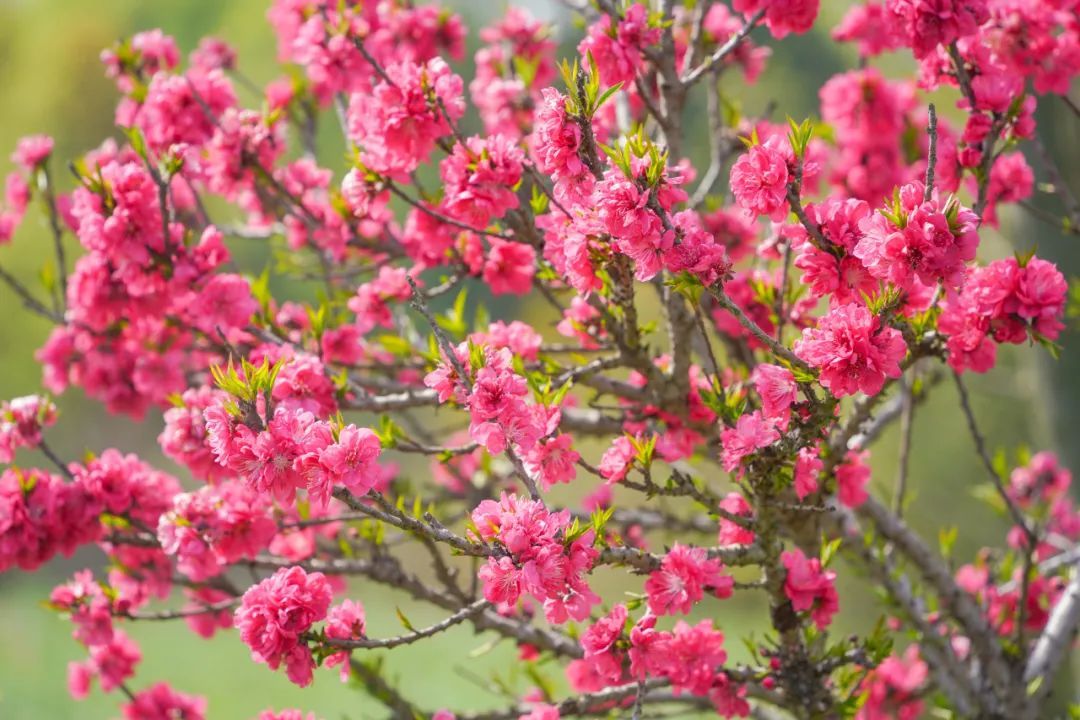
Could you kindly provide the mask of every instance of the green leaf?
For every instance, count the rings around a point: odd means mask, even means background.
[[[828,567],[842,543],[841,537],[827,542],[823,537],[823,541],[820,554],[820,560],[822,567]]]
[[[949,529],[939,529],[939,546],[942,554],[946,559],[950,558],[958,536],[958,530],[957,526],[951,526]]]
[[[411,632],[415,632],[415,628],[413,625],[404,614],[402,610],[398,607],[395,607],[395,611],[398,619],[405,628]]]

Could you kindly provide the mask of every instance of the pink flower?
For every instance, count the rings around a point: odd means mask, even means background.
[[[113,633],[112,615],[113,605],[106,595],[102,585],[95,581],[91,570],[83,570],[76,573],[72,580],[53,589],[49,597],[49,604],[56,609],[66,611],[75,627],[73,637],[84,645],[91,646],[106,644],[112,639]]]
[[[443,59],[435,58],[423,64],[408,61],[386,66],[385,71],[391,82],[381,81],[375,85],[370,95],[357,94],[352,97],[348,113],[348,134],[364,148],[360,159],[368,168],[397,180],[406,180],[409,173],[427,159],[438,138],[449,133],[450,128],[436,99],[441,100],[451,121],[458,121],[464,113],[463,84],[461,78],[453,73]]]
[[[977,233],[979,218],[970,210],[963,207],[953,198],[942,201],[935,192],[929,201],[923,202],[923,185],[917,182],[900,188],[897,205],[892,212],[899,213],[892,219],[879,212],[861,221],[859,226],[865,234],[852,251],[863,263],[872,275],[907,290],[916,279],[927,285],[935,285],[939,280],[954,288],[962,283],[966,262],[974,259],[979,240]]]
[[[576,464],[581,455],[572,448],[573,440],[570,435],[561,433],[551,439],[537,443],[524,458],[525,468],[539,480],[542,488],[546,491],[556,484],[572,482],[576,475]]]
[[[688,614],[694,605],[702,599],[705,589],[709,589],[720,598],[730,597],[735,581],[723,572],[723,566],[720,561],[708,558],[705,548],[685,546],[677,543],[663,558],[660,569],[650,575],[645,587],[650,612],[659,615],[679,613]]]
[[[731,472],[738,468],[743,459],[757,451],[772,444],[780,438],[780,434],[773,422],[763,417],[761,411],[754,411],[740,416],[734,428],[725,428],[721,433],[722,449],[722,464],[725,471]]]
[[[98,518],[103,509],[101,498],[79,481],[68,485],[58,477],[33,469],[22,471],[7,468],[0,476],[0,572],[16,566],[25,570],[34,570],[57,553],[71,554],[79,545],[92,542],[102,534]]]
[[[136,666],[141,660],[141,653],[135,643],[123,631],[117,630],[106,644],[90,646],[89,670],[98,677],[102,691],[109,692],[120,687],[128,679],[134,676]]]
[[[302,711],[298,709],[285,709],[277,712],[270,710],[266,710],[260,713],[256,720],[317,720],[315,713],[311,712],[306,714]]]
[[[340,430],[336,442],[322,449],[318,456],[318,462],[330,485],[342,484],[358,495],[364,495],[373,488],[378,478],[378,474],[375,470],[375,463],[381,452],[381,443],[377,435],[369,428],[359,428],[350,424]],[[326,502],[325,487],[320,486],[314,496]],[[309,492],[313,488],[309,484]]]
[[[817,328],[807,328],[794,346],[795,354],[821,372],[821,384],[839,398],[860,391],[868,395],[877,394],[882,389],[886,377],[897,378],[901,375],[900,362],[908,351],[899,330],[879,324],[880,320],[865,307],[855,304],[850,304],[833,309],[819,321]]]
[[[841,503],[850,508],[857,508],[867,500],[868,496],[866,488],[871,476],[871,468],[865,463],[869,457],[869,451],[848,451],[845,456],[845,462],[838,465],[835,472],[837,484],[837,493]]]
[[[581,128],[575,119],[569,117],[566,110],[567,97],[554,88],[545,88],[540,92],[543,99],[535,117],[534,144],[539,169],[552,175],[556,183],[565,182],[573,183],[592,182],[592,174],[579,155],[581,139]]]
[[[824,571],[818,558],[808,559],[799,548],[781,553],[781,561],[787,571],[784,586],[785,593],[791,601],[793,609],[798,612],[810,611],[812,618],[819,628],[824,629],[830,624],[832,617],[838,609],[838,599],[834,585],[836,574],[832,571]]]
[[[497,541],[510,555],[491,556],[479,573],[485,596],[489,601],[511,607],[525,592],[543,602],[545,614],[549,622],[562,623],[570,619],[583,620],[600,600],[589,588],[583,576],[590,570],[599,553],[593,548],[594,534],[590,529],[567,545],[563,535],[569,525],[569,511],[550,513],[542,502],[503,494],[498,502],[491,500],[482,501],[472,513],[472,521],[480,538],[488,542]]]
[[[34,135],[21,138],[18,142],[15,150],[11,157],[13,162],[27,172],[31,172],[40,165],[52,154],[54,143],[52,137],[45,135]]]
[[[519,716],[519,720],[560,720],[560,713],[557,707],[545,703],[541,703],[534,706],[530,712]]]
[[[87,663],[73,661],[68,663],[67,683],[69,693],[73,699],[82,700],[88,697],[93,676],[92,670]]]
[[[603,180],[597,183],[594,189],[593,198],[597,211],[597,216],[616,243],[618,249],[635,260],[636,265],[635,278],[643,281],[653,278],[662,268],[662,255],[673,246],[673,237],[665,231],[658,215],[648,207],[650,191],[640,189],[636,183],[613,171],[609,171]]]
[[[585,657],[581,666],[573,669],[568,668],[568,674],[578,673],[576,682],[571,678],[576,688],[582,689],[583,685],[591,685],[597,690],[608,684],[618,683],[624,674],[623,663],[626,654],[617,647],[617,641],[624,637],[628,615],[626,605],[616,604],[607,615],[599,619],[584,632],[581,639]]]
[[[794,486],[797,497],[802,500],[818,490],[818,476],[825,464],[820,460],[818,449],[814,447],[800,448],[794,466]]]
[[[522,243],[508,241],[493,237],[489,239],[490,248],[483,265],[482,276],[493,295],[509,294],[522,295],[531,292],[535,272],[536,252],[532,246]]]
[[[813,25],[818,13],[820,0],[734,0],[733,9],[737,12],[748,16],[765,7],[765,22],[775,38],[782,38],[790,33],[801,34],[807,32]]]
[[[277,531],[277,525],[271,517],[269,504],[249,487],[233,482],[227,482],[219,485],[206,486],[194,492],[177,494],[172,500],[172,509],[161,516],[157,526],[158,539],[165,554],[176,556],[178,570],[193,580],[202,581],[220,574],[228,565],[244,558],[252,559],[267,546]]]
[[[601,475],[609,484],[620,482],[625,478],[637,455],[637,452],[629,437],[624,435],[615,439],[601,458],[598,468]]]
[[[879,2],[869,2],[865,4],[852,6],[839,24],[832,31],[832,38],[844,42],[857,42],[860,56],[872,57],[893,49],[899,46],[902,40],[896,36],[895,30],[884,6]]]
[[[863,684],[866,699],[856,716],[856,720],[915,720],[922,716],[924,705],[920,695],[929,675],[927,664],[920,658],[918,645],[910,645],[902,657],[891,656],[882,661],[870,674]]]
[[[1025,466],[1017,467],[1011,472],[1008,493],[1020,506],[1026,508],[1037,502],[1052,502],[1066,495],[1071,484],[1072,474],[1068,469],[1060,466],[1057,456],[1053,452],[1044,451],[1034,454]]]
[[[360,603],[346,599],[342,603],[331,608],[328,613],[325,631],[326,636],[333,639],[342,640],[362,639],[366,634],[364,607]],[[341,678],[343,683],[349,679],[351,672],[349,661],[350,653],[344,650],[326,657],[324,664],[329,667],[341,665]]]
[[[723,545],[748,545],[753,543],[755,539],[755,533],[730,520],[721,517],[719,523],[718,544]],[[743,496],[737,492],[730,492],[719,504],[720,509],[737,516],[744,516],[749,519],[753,517],[752,508]]]
[[[132,701],[121,708],[125,720],[205,720],[206,716],[207,701],[202,697],[184,694],[172,689],[167,683],[162,682],[136,693]]]
[[[1022,268],[1015,257],[997,261],[983,268],[974,268],[969,274],[963,290],[946,297],[939,321],[939,330],[948,336],[949,364],[956,369],[962,370],[969,367],[977,372],[985,372],[994,365],[995,348],[987,336],[998,342],[1023,343],[1030,335],[1055,340],[1063,327],[1061,320],[1068,286],[1061,273],[1053,264],[1033,256]]]
[[[762,412],[765,418],[782,421],[785,427],[790,413],[790,409],[797,399],[797,386],[790,370],[776,365],[762,363],[756,366],[751,376],[752,381],[762,402]]]
[[[737,203],[749,213],[767,216],[774,220],[781,220],[788,212],[787,187],[789,176],[788,161],[785,153],[779,149],[779,139],[770,138],[764,144],[756,144],[739,157],[731,169],[730,180],[731,188]]]
[[[38,395],[29,395],[0,402],[0,463],[10,463],[14,456],[14,451],[19,448],[36,448],[41,442],[43,428],[56,423],[57,413],[55,404],[46,398]]]
[[[302,686],[310,682],[312,662],[310,651],[301,643],[300,636],[311,628],[314,623],[325,618],[332,599],[332,591],[324,575],[318,572],[309,574],[298,566],[280,569],[272,576],[246,590],[234,617],[235,624],[243,641],[251,648],[253,659],[276,669],[285,661],[290,679]]]
[[[490,602],[501,605],[513,606],[522,594],[522,583],[521,572],[515,565],[512,559],[508,557],[502,557],[497,560],[491,559],[478,571],[478,576],[482,583],[485,598]]]
[[[648,20],[648,10],[643,4],[631,3],[624,16],[613,29],[611,16],[604,12],[597,21],[589,26],[586,36],[579,44],[578,51],[583,58],[591,54],[596,63],[603,83],[608,86],[620,83],[629,86],[642,64],[642,50],[659,41],[662,30],[658,27],[650,27]]]
[[[724,637],[722,632],[713,628],[711,620],[704,620],[693,627],[680,620],[670,632],[654,630],[655,616],[646,615],[631,632],[631,668],[634,675],[639,678],[659,676],[668,678],[677,692],[683,690],[699,696],[707,695],[718,680],[720,668],[728,657],[723,646]]]
[[[495,134],[484,138],[474,136],[454,145],[453,151],[440,164],[440,175],[443,181],[444,197],[442,207],[447,215],[477,229],[485,229],[492,219],[501,218],[507,211],[518,207],[519,203],[513,188],[521,181],[524,153],[514,142],[502,135]]]
[[[931,53],[940,45],[948,45],[956,40],[975,34],[979,25],[989,20],[988,0],[886,0],[886,8],[912,48],[916,57],[921,59]]]
[[[394,328],[392,306],[408,300],[413,294],[408,281],[408,273],[407,269],[383,265],[373,281],[360,285],[354,297],[348,300],[348,308],[357,315],[357,324],[364,333],[377,326],[388,328]]]
[[[233,627],[233,619],[232,614],[227,608],[216,612],[202,612],[208,605],[233,601],[233,596],[223,591],[207,587],[202,587],[194,590],[185,590],[185,594],[191,601],[183,606],[184,611],[195,613],[185,618],[185,622],[192,631],[204,638],[210,638],[220,629],[228,629]]]

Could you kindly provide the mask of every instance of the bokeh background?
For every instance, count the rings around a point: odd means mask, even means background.
[[[144,29],[163,27],[186,54],[206,34],[225,38],[238,50],[241,71],[260,85],[276,77],[275,40],[264,18],[268,0],[0,0],[0,174],[10,169],[5,156],[20,135],[43,132],[57,138],[56,158],[73,158],[117,133],[111,121],[116,92],[103,75],[98,53],[119,38]],[[249,661],[244,647],[231,632],[205,642],[179,623],[141,623],[129,629],[145,655],[135,687],[167,678],[177,689],[208,695],[211,718],[247,718],[266,708],[301,707],[328,719],[382,716],[366,695],[323,670],[310,690],[297,690],[285,678]],[[84,652],[70,637],[70,626],[40,604],[51,588],[80,566],[101,566],[100,553],[91,550],[32,575],[12,572],[0,575],[0,719],[14,720],[116,717],[118,697],[95,692],[83,703],[69,699],[64,668]],[[969,379],[977,414],[993,445],[1011,451],[1022,445],[1057,450],[1069,466],[1080,469],[1080,444],[1074,441],[1080,385],[1072,330],[1062,337],[1063,358],[1054,362],[1042,349],[1005,350],[997,370]],[[967,558],[982,545],[1000,542],[1005,524],[970,492],[983,479],[950,384],[944,383],[916,415],[909,521],[933,540],[939,527],[959,526],[956,558]],[[510,670],[508,649],[487,652],[486,639],[461,628],[449,634],[387,655],[385,663],[404,690],[426,707],[502,705],[499,685],[522,691],[532,683]],[[851,3],[828,0],[813,33],[779,43],[754,35],[775,50],[759,83],[746,89],[731,78],[724,88],[753,115],[775,100],[779,116],[818,116],[817,91],[830,75],[856,66],[855,52],[830,40],[827,31]],[[152,412],[141,424],[109,416],[74,390],[59,398],[63,418],[50,443],[67,459],[108,447],[137,452],[160,467],[180,473],[156,448],[161,416]],[[0,398],[37,391],[41,369],[32,356],[50,330],[46,322],[24,311],[6,286],[0,286]],[[1080,271],[1076,236],[1068,239],[1011,208],[1003,213],[1001,233],[985,232],[980,254],[985,261],[1037,245],[1040,255],[1057,261],[1070,278]],[[1047,100],[1038,109],[1040,131],[1074,187],[1080,187],[1075,152],[1079,122],[1059,103]],[[46,225],[31,211],[13,245],[0,248],[0,266],[25,278],[35,278],[50,251]],[[437,615],[381,588],[354,584],[349,592],[367,605],[373,635],[399,633],[393,610],[402,606],[416,625],[437,619]],[[707,604],[707,611],[730,636],[729,649],[737,660],[744,652],[734,638],[765,620],[760,597]],[[838,631],[865,628],[882,609],[849,572],[841,587],[843,612]],[[459,0],[447,4],[463,15],[470,30],[468,56],[454,68],[468,78],[478,30],[504,3]],[[572,53],[582,31],[555,2],[524,2],[538,16],[555,22],[563,54]],[[897,459],[895,432],[881,440],[874,454],[874,488],[882,497],[890,497]],[[541,318],[543,309],[527,300],[488,306],[493,317]],[[699,107],[690,109],[691,156],[703,169],[707,150]],[[267,249],[249,244],[234,249],[245,268],[257,273],[266,261]],[[889,76],[899,76],[913,69],[910,60],[890,56],[880,64]],[[335,168],[342,149],[338,138],[323,138],[323,162]],[[939,112],[956,117],[950,93],[938,97]],[[1038,197],[1035,203],[1057,212],[1054,198]],[[68,176],[54,160],[54,174],[67,183]],[[1039,158],[1029,155],[1029,161],[1039,173]],[[241,91],[242,102],[258,103]],[[302,297],[305,288],[286,288]]]

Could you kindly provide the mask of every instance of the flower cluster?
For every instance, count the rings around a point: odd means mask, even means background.
[[[819,558],[808,558],[800,549],[792,549],[781,554],[781,561],[786,571],[784,583],[784,590],[795,612],[809,612],[816,625],[822,629],[826,628],[839,608],[838,596],[835,587],[836,572],[829,570],[823,570]]]
[[[207,486],[194,492],[175,495],[171,510],[161,516],[157,528],[158,538],[165,553],[176,556],[178,570],[193,580],[202,581],[219,574],[229,565],[243,558],[251,559],[268,544],[277,531],[277,524],[270,518],[266,503],[249,487],[231,481],[217,485]]]
[[[590,608],[601,601],[584,579],[599,554],[593,547],[594,533],[591,529],[573,538],[566,535],[571,523],[569,511],[551,513],[540,501],[504,494],[497,500],[485,500],[473,511],[471,518],[477,536],[484,541],[497,543],[498,552],[489,558],[479,574],[486,599],[512,609],[525,594],[543,603],[544,614],[551,623],[562,623],[570,619],[580,621],[589,616]]]
[[[0,403],[0,463],[10,463],[14,457],[15,450],[19,448],[35,448],[40,444],[42,429],[55,423],[57,415],[55,404],[47,398],[34,395],[14,399]]]
[[[958,371],[970,369],[976,372],[986,372],[995,365],[997,343],[1021,344],[1031,338],[1048,341],[1057,339],[1063,327],[1061,319],[1065,304],[1068,287],[1063,275],[1052,263],[1036,257],[1030,257],[1022,262],[1016,258],[1007,258],[970,270],[962,289],[943,300],[939,328],[948,339],[949,364]]]
[[[316,622],[326,619],[332,599],[332,590],[326,577],[321,573],[307,573],[299,566],[279,569],[275,574],[247,590],[235,615],[235,625],[243,641],[251,650],[253,659],[266,664],[275,670],[284,662],[289,679],[299,686],[307,686],[311,681],[315,664],[310,651],[302,637]]]
[[[297,489],[305,489],[312,500],[325,507],[334,488],[339,485],[362,495],[375,486],[379,476],[376,464],[382,445],[373,431],[351,425],[337,428],[304,409],[291,409],[284,405],[278,406],[268,420],[251,421],[255,429],[234,414],[225,405],[217,404],[205,410],[207,440],[218,463],[239,475],[247,486],[286,505],[295,503]]]

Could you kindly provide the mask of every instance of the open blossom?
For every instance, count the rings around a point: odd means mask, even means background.
[[[869,456],[869,451],[850,451],[846,453],[844,462],[836,467],[837,494],[842,504],[853,509],[863,504],[869,498],[866,488],[871,476],[871,469],[866,463]]]
[[[1051,452],[1043,451],[1033,455],[1026,465],[1017,467],[1011,472],[1007,489],[1008,494],[1020,507],[1027,508],[1037,502],[1052,502],[1066,495],[1071,485],[1072,475],[1069,469],[1061,466],[1056,455]]]
[[[134,676],[135,668],[142,658],[141,653],[136,644],[122,631],[117,629],[105,643],[89,646],[89,659],[82,663],[83,671],[79,684],[88,683],[91,678],[98,678],[102,691],[109,692],[122,686],[126,680]]]
[[[819,457],[819,449],[812,447],[806,447],[799,450],[795,461],[793,473],[794,487],[797,497],[802,500],[818,490],[819,484],[818,477],[825,464]]]
[[[279,406],[267,425],[267,429],[257,433],[230,417],[219,419],[215,407],[207,410],[207,425],[216,456],[220,462],[242,475],[244,482],[257,491],[269,494],[280,502],[290,505],[295,501],[296,490],[306,487],[306,480],[299,460],[308,453],[319,452],[330,444],[332,437],[329,425],[316,419],[311,413],[304,411],[292,411]]]
[[[616,483],[623,480],[636,459],[637,453],[633,443],[629,437],[624,435],[615,439],[602,456],[598,468],[601,475],[609,483]]]
[[[807,558],[799,548],[781,553],[781,561],[787,571],[784,586],[785,593],[791,601],[793,609],[798,612],[810,611],[811,617],[820,629],[825,629],[831,622],[832,616],[838,611],[838,598],[834,584],[836,572],[823,570],[819,558]]]
[[[767,216],[774,220],[781,220],[788,212],[787,190],[789,175],[787,156],[779,146],[781,138],[771,137],[766,142],[757,144],[741,155],[732,167],[730,177],[731,187],[737,204],[749,213]]]
[[[882,2],[875,0],[863,4],[853,5],[832,32],[832,37],[838,41],[858,43],[859,54],[864,57],[872,57],[897,48],[902,42],[895,31],[895,27]]]
[[[576,475],[576,464],[581,455],[572,447],[573,440],[570,435],[562,433],[552,438],[539,442],[529,452],[524,459],[525,468],[538,479],[543,490],[548,490],[555,484],[571,482]]]
[[[25,171],[30,172],[43,163],[52,154],[54,142],[51,136],[45,135],[34,135],[21,138],[18,142],[16,148],[11,158],[13,162],[22,167]]]
[[[536,252],[532,246],[522,243],[504,240],[492,237],[490,241],[490,250],[485,258],[482,270],[482,277],[493,295],[509,294],[522,295],[529,293],[533,286],[533,278],[535,274]]]
[[[383,265],[374,279],[359,286],[354,296],[348,300],[347,307],[357,315],[357,326],[365,333],[376,327],[394,328],[392,308],[408,300],[413,295],[408,280],[408,271],[404,268]]]
[[[624,636],[628,615],[627,607],[623,604],[616,604],[607,615],[597,620],[583,633],[581,641],[584,652],[584,663],[592,675],[602,681],[594,687],[598,689],[608,683],[616,683],[624,676],[623,665],[624,654],[617,646],[617,641]]]
[[[762,412],[765,418],[783,421],[785,425],[790,413],[790,408],[797,400],[797,386],[790,370],[776,365],[763,363],[756,366],[751,376],[752,381],[762,402]]]
[[[68,613],[74,626],[73,637],[80,642],[87,646],[101,645],[109,642],[113,635],[112,613],[113,603],[107,596],[102,585],[95,580],[90,570],[83,570],[75,573],[72,580],[53,589],[49,597],[49,603],[54,607]]]
[[[702,21],[702,28],[705,32],[705,38],[717,47],[723,46],[730,38],[741,30],[744,21],[736,15],[724,4],[719,3],[709,6]],[[763,70],[766,61],[772,52],[770,48],[757,46],[748,38],[744,38],[723,61],[725,66],[741,66],[748,85],[755,83]]]
[[[669,233],[665,233],[660,217],[648,206],[651,191],[642,188],[616,171],[609,171],[603,180],[596,184],[593,195],[598,217],[621,251],[636,261],[636,278],[643,281],[653,278],[662,268],[662,255],[671,248],[674,239]]]
[[[920,657],[917,645],[910,645],[902,656],[891,656],[882,661],[868,676],[863,684],[866,700],[856,716],[856,720],[916,720],[923,715],[924,704],[920,694],[929,676],[929,667]]]
[[[318,720],[314,712],[305,713],[301,710],[297,709],[285,709],[280,711],[265,710],[260,713],[256,720]]]
[[[376,462],[381,452],[381,443],[377,435],[371,430],[350,424],[340,430],[335,441],[317,452],[317,467],[308,464],[304,465],[307,475],[307,486],[310,496],[322,504],[326,504],[333,486],[342,485],[357,495],[366,495],[377,483],[379,476]]]
[[[328,612],[325,633],[328,638],[340,640],[349,640],[365,638],[366,632],[366,617],[364,608],[360,603],[346,599],[341,604],[333,606]],[[348,680],[351,673],[349,662],[350,653],[343,650],[328,657],[324,662],[325,666],[332,667],[341,664],[341,677],[343,682]]]
[[[234,617],[235,624],[243,641],[251,650],[253,659],[266,664],[275,671],[284,661],[291,680],[302,687],[310,683],[314,663],[310,651],[301,641],[300,636],[326,617],[332,598],[331,588],[325,576],[318,572],[309,574],[297,566],[280,569],[270,577],[246,590]]]
[[[582,138],[581,127],[576,120],[568,115],[566,108],[567,97],[554,88],[544,88],[541,92],[542,101],[536,113],[534,135],[534,150],[540,171],[551,174],[558,193],[559,186],[575,186],[586,182],[590,186],[593,179],[591,172],[579,154]]]
[[[840,252],[830,252],[830,248],[823,249],[814,244],[801,224],[784,229],[798,253],[793,264],[803,272],[803,280],[817,296],[828,298],[832,307],[853,302],[863,302],[863,295],[872,296],[878,291],[878,281],[851,252],[861,238],[860,222],[872,213],[869,204],[859,199],[850,198],[843,201],[832,199],[806,206],[805,211],[809,219],[817,225],[823,237]]]
[[[723,566],[720,561],[708,558],[705,548],[685,546],[677,543],[665,556],[659,569],[651,574],[645,585],[649,610],[658,615],[679,613],[688,614],[694,605],[703,598],[706,588],[722,599],[731,596],[735,581],[723,572]]]
[[[719,521],[718,544],[723,545],[748,545],[753,543],[755,539],[755,533],[751,530],[743,527],[737,522],[721,517]],[[737,492],[731,492],[724,497],[719,504],[719,508],[730,514],[751,519],[753,515],[752,508],[743,495]]]
[[[759,410],[740,416],[734,428],[725,428],[720,435],[723,447],[722,456],[722,464],[725,471],[730,472],[734,471],[744,458],[760,449],[768,446],[780,438],[780,434],[773,422],[763,416]]]
[[[802,338],[794,344],[795,353],[813,367],[820,368],[820,383],[838,397],[850,395],[860,391],[868,395],[877,394],[883,387],[886,377],[897,378],[901,375],[900,362],[908,350],[899,330],[881,325],[879,318],[862,305],[850,304],[832,310],[820,320],[817,327],[804,329]]]

